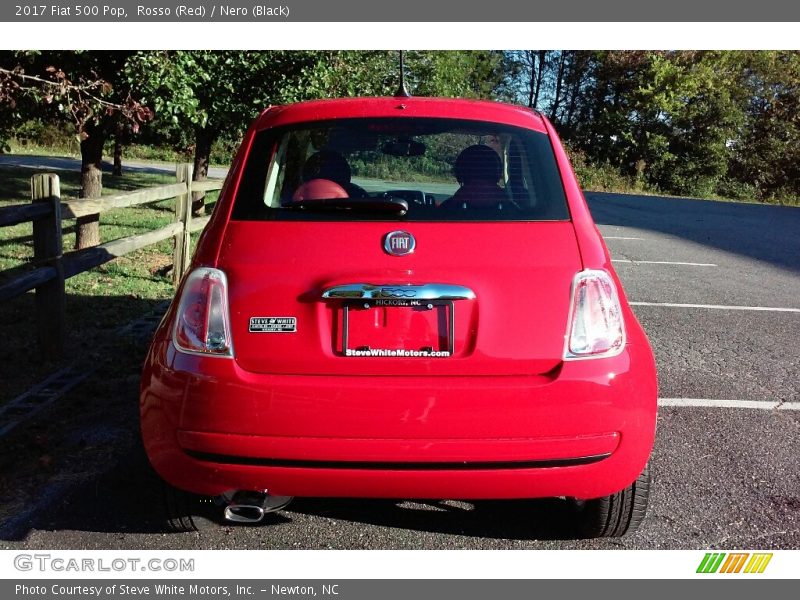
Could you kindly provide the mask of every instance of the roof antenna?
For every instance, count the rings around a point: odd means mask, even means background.
[[[399,52],[400,70],[400,85],[395,95],[397,97],[412,97],[406,86],[405,79],[404,56],[404,51],[400,50]]]

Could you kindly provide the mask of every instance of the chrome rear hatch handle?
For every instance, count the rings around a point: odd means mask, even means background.
[[[463,286],[450,284],[432,283],[418,285],[392,284],[374,284],[355,283],[335,286],[324,290],[322,294],[322,299],[331,300],[383,300],[396,299],[419,300],[470,300],[475,299],[475,293],[470,289]]]

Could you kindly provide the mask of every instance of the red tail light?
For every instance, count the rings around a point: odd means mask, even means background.
[[[173,342],[179,351],[206,355],[231,357],[233,354],[228,303],[227,280],[225,273],[217,269],[203,267],[195,270],[187,277],[179,303],[173,338]]]
[[[617,290],[613,280],[607,272],[599,270],[584,270],[574,277],[572,289],[572,301],[566,347],[564,355],[564,359],[591,358],[599,358],[617,355],[623,350],[625,343],[625,329]]]

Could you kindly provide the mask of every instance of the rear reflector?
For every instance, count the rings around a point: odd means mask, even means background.
[[[233,353],[231,340],[228,304],[227,279],[223,271],[211,268],[203,267],[195,270],[189,274],[184,285],[177,313],[173,339],[174,344],[179,351],[206,355],[231,357]]]
[[[619,354],[625,346],[625,329],[617,290],[613,280],[606,271],[596,270],[584,270],[574,277],[572,289],[572,301],[566,347],[564,355],[565,359],[610,357]]]

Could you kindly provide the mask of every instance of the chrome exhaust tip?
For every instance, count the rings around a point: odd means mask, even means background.
[[[239,490],[231,493],[224,494],[222,499],[226,502],[224,513],[225,520],[237,523],[259,523],[267,513],[276,511],[286,507],[294,498],[290,496],[276,496],[270,495],[265,491],[257,491]]]

